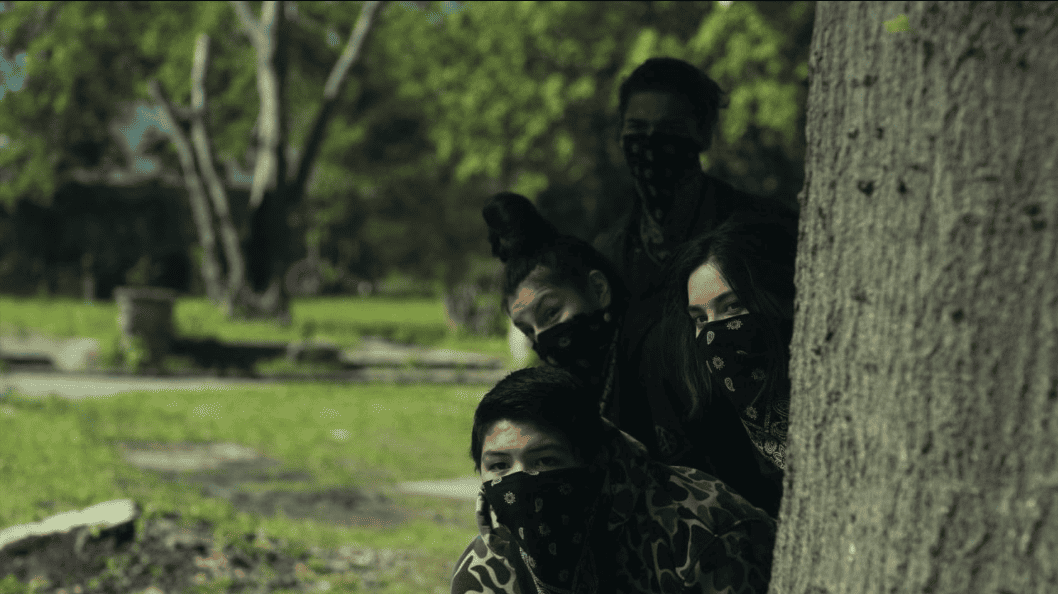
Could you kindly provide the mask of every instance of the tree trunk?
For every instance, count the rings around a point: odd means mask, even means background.
[[[818,4],[810,60],[806,168],[797,274],[798,302],[792,350],[793,404],[785,488],[771,589],[774,593],[993,592],[1058,592],[1058,275],[1058,117],[1052,99],[1058,72],[1058,4],[983,3],[825,2]]]
[[[209,36],[203,33],[196,40],[192,72],[191,115],[191,137],[198,161],[200,171],[211,199],[220,233],[226,261],[228,265],[226,306],[231,310],[231,296],[237,295],[246,283],[246,267],[237,230],[231,214],[228,197],[222,181],[214,166],[213,154],[205,124],[207,97],[205,89],[205,80],[209,62]]]
[[[202,251],[201,269],[206,292],[211,301],[216,304],[227,303],[229,293],[225,290],[222,268],[218,258],[216,237],[209,203],[196,167],[192,148],[181,126],[177,107],[167,98],[158,81],[152,80],[148,86],[150,94],[161,111],[164,125],[178,155],[188,196]]]
[[[297,204],[305,192],[314,161],[325,137],[325,131],[344,86],[348,73],[359,57],[373,27],[374,19],[382,3],[375,1],[363,2],[360,15],[348,41],[341,55],[329,74],[324,91],[323,100],[315,118],[301,155],[292,185],[289,189],[290,203]]]

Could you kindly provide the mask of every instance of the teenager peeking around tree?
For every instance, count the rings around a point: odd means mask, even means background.
[[[692,438],[693,452],[722,446],[697,443],[709,433],[730,435],[730,427],[715,429],[718,423],[739,427],[749,441],[756,466],[724,467],[724,474],[746,495],[775,516],[781,499],[790,406],[789,347],[792,334],[795,291],[794,280],[797,228],[795,218],[779,214],[765,215],[737,213],[712,232],[688,242],[675,254],[670,268],[670,317],[680,321],[673,331],[679,356],[677,363],[683,385],[688,422],[686,434]],[[745,446],[746,440],[733,438],[728,451]],[[745,459],[745,453],[738,453],[727,460]]]
[[[450,589],[455,594],[475,592],[533,594],[540,593],[765,593],[768,589],[776,522],[714,477],[694,469],[668,466],[652,460],[641,444],[600,417],[592,401],[581,396],[586,387],[568,372],[544,366],[515,371],[502,380],[483,398],[475,413],[470,453],[482,481],[476,513],[479,532],[457,562]]]
[[[573,372],[592,390],[600,405],[600,413],[606,417],[613,387],[615,346],[627,301],[627,291],[611,263],[588,244],[576,237],[560,234],[537,210],[526,197],[511,193],[500,193],[493,197],[483,210],[493,254],[503,262],[502,308],[517,328],[531,340],[533,348],[543,362]]]
[[[737,212],[790,212],[782,203],[747,194],[701,171],[700,154],[709,148],[718,123],[724,94],[716,83],[692,64],[672,58],[651,58],[636,68],[620,86],[618,103],[621,120],[620,143],[637,189],[631,212],[620,221],[615,230],[596,239],[595,246],[613,262],[629,287],[630,298],[617,351],[615,388],[611,397],[611,414],[617,425],[641,441],[663,462],[689,465],[715,473],[760,506],[761,500],[753,499],[769,487],[763,481],[733,475],[728,469],[741,469],[755,464],[743,432],[735,432],[730,423],[718,420],[705,448],[699,447],[705,438],[686,435],[685,403],[691,400],[679,375],[675,334],[681,320],[666,319],[666,276],[662,271],[678,247],[691,238],[714,229]],[[767,511],[777,513],[775,505]]]

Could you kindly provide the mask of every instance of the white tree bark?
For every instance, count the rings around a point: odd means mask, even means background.
[[[166,96],[157,80],[149,82],[148,88],[150,94],[161,111],[164,126],[176,150],[181,166],[185,187],[188,191],[189,201],[199,237],[199,243],[202,250],[201,266],[205,288],[211,301],[218,304],[227,302],[228,297],[223,280],[223,273],[218,259],[216,235],[207,196],[196,168],[193,150],[190,143],[180,127],[176,114],[177,109]]]
[[[237,230],[233,221],[229,206],[229,201],[222,181],[215,168],[210,142],[205,125],[205,115],[207,100],[205,89],[205,80],[209,62],[209,36],[202,32],[196,41],[192,73],[191,114],[191,135],[201,173],[213,205],[228,267],[227,272],[227,295],[232,296],[237,295],[242,289],[246,281],[246,266]],[[229,299],[228,308],[232,307]]]

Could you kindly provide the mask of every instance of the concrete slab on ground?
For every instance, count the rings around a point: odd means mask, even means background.
[[[452,479],[429,481],[419,481],[399,483],[397,487],[398,492],[410,495],[423,495],[462,500],[472,501],[476,500],[482,483],[481,478],[477,476],[469,476]]]
[[[27,360],[50,360],[55,368],[62,371],[82,371],[96,368],[101,352],[100,342],[92,338],[57,338],[32,333],[21,336],[0,336],[0,357]]]
[[[53,393],[65,398],[74,400],[86,398],[104,397],[120,393],[141,391],[204,390],[222,390],[242,386],[254,385],[258,386],[273,383],[266,380],[230,379],[226,378],[188,378],[117,376],[85,374],[70,374],[27,372],[11,372],[0,375],[0,395],[15,391],[30,396],[46,396]]]

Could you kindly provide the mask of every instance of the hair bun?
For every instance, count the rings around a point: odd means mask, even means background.
[[[541,216],[534,205],[524,196],[509,192],[503,192],[495,195],[483,209],[482,214],[488,226],[488,238],[492,248],[492,254],[505,263],[513,257],[532,254],[559,234],[554,226]]]

